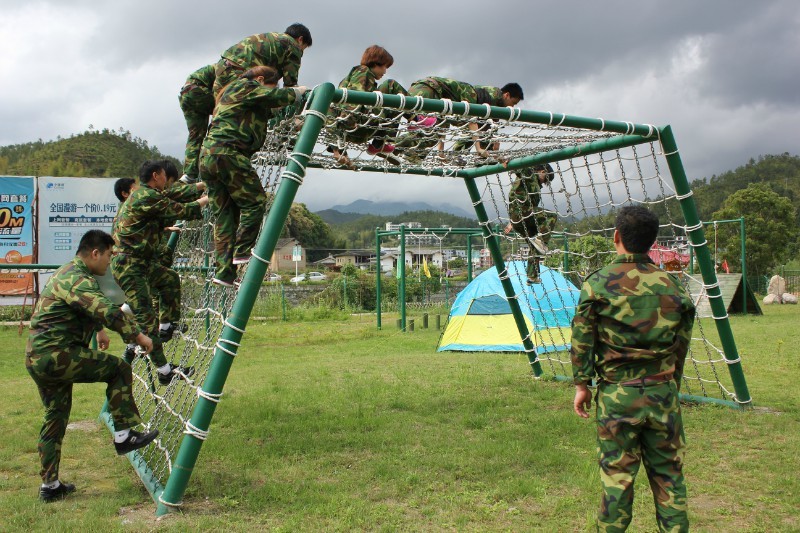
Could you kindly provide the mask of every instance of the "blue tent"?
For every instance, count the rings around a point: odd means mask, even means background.
[[[522,341],[496,269],[492,267],[474,279],[455,299],[437,351],[524,351]],[[532,285],[526,284],[526,261],[511,261],[506,264],[509,277],[516,294],[534,345],[538,353],[569,350],[571,335],[571,323],[579,298],[580,291],[558,271],[541,265],[541,283]]]

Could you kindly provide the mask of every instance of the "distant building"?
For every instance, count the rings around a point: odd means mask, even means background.
[[[272,256],[269,268],[271,272],[294,270],[295,266],[292,255],[294,246],[301,246],[301,259],[297,264],[298,270],[305,270],[307,265],[307,257],[305,251],[297,240],[292,238],[281,238],[276,244],[275,250]]]

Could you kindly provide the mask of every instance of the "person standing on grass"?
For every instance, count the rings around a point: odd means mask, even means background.
[[[139,327],[136,322],[103,294],[95,277],[104,275],[109,266],[114,239],[102,230],[90,230],[81,239],[74,259],[60,268],[47,282],[32,316],[26,352],[26,369],[36,384],[46,411],[38,442],[42,482],[38,497],[46,502],[58,500],[75,491],[75,485],[59,481],[61,449],[71,410],[73,383],[107,382],[106,395],[114,424],[114,444],[118,454],[124,454],[147,445],[159,435],[157,430],[141,433],[132,429],[142,421],[133,397],[131,366],[121,358],[88,347],[95,332],[100,350],[108,349],[110,340],[104,326],[118,332],[125,342],[135,343],[149,353],[153,342]]]
[[[632,517],[634,483],[640,464],[644,463],[655,501],[657,525],[661,531],[688,531],[687,497],[683,474],[685,439],[678,394],[695,316],[694,304],[680,281],[657,267],[646,254],[659,234],[658,217],[643,206],[627,206],[620,209],[615,221],[614,244],[618,255],[611,264],[590,274],[584,283],[572,325],[571,359],[576,390],[573,405],[575,413],[587,419],[592,397],[588,385],[597,378],[596,417],[599,464],[601,471],[602,497],[597,519],[598,529],[605,531],[625,531]]]

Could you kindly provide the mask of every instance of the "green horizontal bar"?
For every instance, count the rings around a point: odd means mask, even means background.
[[[679,397],[681,401],[688,402],[719,405],[731,408],[742,409],[745,407],[736,402],[727,400],[680,393]],[[567,382],[573,383],[573,379],[574,378],[562,375],[553,376],[556,381]]]
[[[636,135],[625,135],[616,137],[601,139],[584,144],[546,152],[540,154],[513,159],[504,166],[500,164],[487,165],[466,170],[463,172],[474,178],[494,174],[567,159],[604,152],[651,142],[654,139]]]
[[[472,229],[454,228],[451,230],[447,230],[443,228],[410,228],[406,227],[405,233],[412,232],[423,232],[435,234],[441,234],[448,235],[446,234],[465,235],[482,235],[482,229]],[[401,232],[394,230],[382,230],[377,232],[377,236],[399,236]]]
[[[406,174],[428,176],[446,177],[461,178],[465,177],[462,170],[450,170],[438,168],[424,169],[417,167],[383,166],[366,165],[358,168],[359,171],[367,171],[375,173]],[[311,162],[307,168],[313,168],[328,169],[319,163]],[[343,167],[341,168],[336,168],[336,170],[350,170]]]
[[[36,264],[14,263],[5,263],[0,266],[0,271],[9,270],[56,270],[62,266],[62,264]]]
[[[621,121],[606,121],[602,119],[526,110],[518,108],[489,106],[485,104],[467,104],[453,101],[451,114],[534,123],[548,125],[586,129],[630,135],[632,134],[647,137],[658,137],[658,130],[655,126]],[[421,112],[445,112],[447,103],[443,100],[422,98],[421,110],[419,106],[419,99],[415,97],[402,97],[398,95],[382,94],[383,107],[410,110],[415,109]],[[377,106],[379,95],[373,92],[347,91],[346,101],[342,101],[344,92],[340,89],[336,89],[333,102],[373,106]]]

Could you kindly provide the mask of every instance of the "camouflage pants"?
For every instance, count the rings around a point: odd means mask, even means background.
[[[214,229],[216,268],[215,277],[226,281],[235,279],[236,273],[233,263],[233,257],[249,257],[258,235],[265,212],[267,197],[258,175],[252,167],[249,158],[243,155],[206,154],[203,158],[201,164],[203,176],[207,186],[212,215],[216,218]]]
[[[153,304],[153,297],[150,286],[153,280],[163,284],[163,279],[169,275],[160,271],[169,271],[155,260],[147,261],[135,258],[127,254],[117,254],[112,257],[111,266],[114,277],[126,295],[127,302],[132,309],[139,327],[152,339],[153,348],[149,356],[150,360],[159,368],[167,363],[161,341],[158,336],[158,319]]]
[[[150,288],[158,308],[158,321],[161,323],[171,322],[176,323],[180,320],[181,288],[181,281],[178,273],[164,264],[164,261],[159,261],[152,269],[150,281]]]
[[[434,146],[439,142],[439,135],[429,130],[420,129],[412,132],[408,132],[399,139],[396,147],[402,151],[406,149],[428,150]],[[424,98],[439,99],[443,98],[441,92],[427,84],[421,83],[416,83],[411,85],[408,93],[412,96],[419,96]],[[439,127],[446,127],[446,124],[438,124]]]
[[[107,382],[106,394],[109,409],[114,421],[115,431],[130,428],[142,422],[132,394],[132,374],[130,365],[120,358],[106,353],[79,346],[70,346],[63,350],[39,355],[35,352],[26,356],[26,368],[37,385],[42,402],[45,408],[45,415],[38,442],[38,451],[41,463],[40,474],[44,483],[58,480],[62,444],[71,411],[73,383]]]
[[[529,256],[527,262],[527,276],[532,279],[538,276],[541,258],[532,243],[533,238],[538,236],[546,247],[549,242],[557,221],[557,214],[553,212],[542,209],[537,209],[526,216],[518,210],[511,209],[509,213],[513,229],[528,242],[530,249]]]
[[[213,114],[214,100],[210,90],[193,84],[185,84],[182,89],[179,98],[180,106],[188,128],[188,136],[186,144],[183,173],[197,181],[199,169],[199,156],[204,138],[208,130],[209,117]]]
[[[221,58],[215,66],[215,80],[213,86],[213,95],[215,99],[219,97],[225,87],[230,83],[240,77],[246,72],[246,69],[228,60]]]
[[[655,502],[657,525],[661,531],[688,532],[687,499],[682,470],[685,445],[682,419],[677,387],[674,381],[644,386],[624,386],[601,382],[596,391],[598,452],[603,492],[598,518],[598,529],[605,531],[625,531],[632,517],[634,481],[641,462],[644,463]]]

